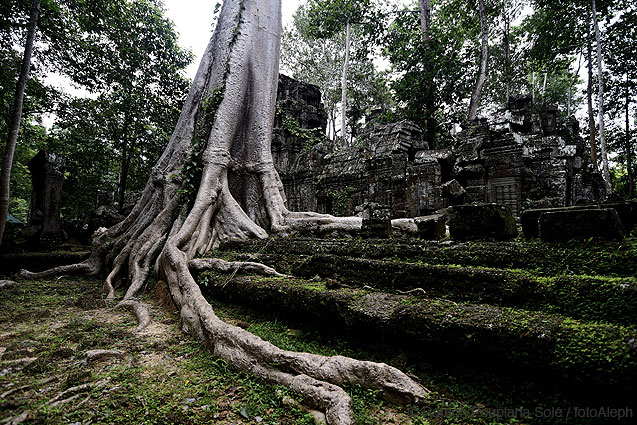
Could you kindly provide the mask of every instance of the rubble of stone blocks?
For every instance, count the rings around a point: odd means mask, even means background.
[[[465,124],[462,131],[456,135],[452,148],[437,148],[424,142],[420,128],[413,123],[406,121],[372,127],[358,137],[351,146],[338,146],[327,140],[307,151],[304,140],[286,132],[278,120],[273,141],[273,158],[284,185],[289,209],[294,210],[308,210],[339,215],[353,215],[358,206],[368,202],[390,206],[393,219],[426,216],[446,207],[466,203],[495,203],[508,206],[516,217],[525,209],[564,207],[583,202],[600,203],[606,196],[602,176],[590,168],[584,140],[580,135],[577,120],[563,118],[558,110],[537,111],[528,97],[510,100],[508,107],[486,119]],[[300,123],[309,117],[308,126],[326,126],[326,115],[320,112],[320,92],[317,87],[282,77],[279,86],[279,105]]]
[[[392,236],[391,210],[389,207],[372,203],[367,203],[363,206],[362,217],[361,237],[366,238],[388,238]]]
[[[324,134],[327,124],[327,114],[321,100],[321,93],[319,87],[298,81],[284,75],[280,75],[278,90],[277,109],[271,146],[274,163],[284,185],[289,209],[295,211],[317,211],[317,201],[315,193],[315,184],[323,156],[332,150],[331,145],[327,139],[317,146],[308,146],[307,141],[285,128],[284,119],[290,120],[301,129]]]

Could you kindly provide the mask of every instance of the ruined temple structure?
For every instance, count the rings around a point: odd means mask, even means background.
[[[573,118],[564,120],[557,109],[535,112],[530,98],[511,99],[507,109],[496,114],[489,119],[480,121],[478,125],[472,126],[458,135],[457,148],[453,150],[457,156],[454,169],[456,177],[467,190],[467,201],[490,202],[508,205],[517,216],[523,209],[561,207],[585,203],[598,203],[603,201],[606,195],[602,176],[590,170],[584,139],[580,136],[578,122]]]
[[[30,243],[36,246],[45,248],[60,245],[63,241],[64,237],[61,227],[61,195],[64,173],[65,161],[58,155],[42,150],[27,164],[32,176],[32,197],[29,218],[29,236]]]
[[[362,213],[366,205],[373,204],[390,210],[392,218],[401,218],[422,216],[452,205],[475,202],[490,202],[509,206],[516,216],[526,209],[570,206],[576,204],[601,202],[606,195],[601,175],[590,171],[584,141],[580,135],[577,121],[573,119],[564,120],[558,110],[536,111],[528,98],[512,99],[507,109],[497,113],[488,119],[470,123],[457,135],[452,149],[432,149],[422,140],[420,127],[407,121],[374,127],[358,138],[359,143],[346,148],[334,148],[328,141],[310,146],[310,141],[317,142],[302,132],[315,128],[325,129],[326,118],[318,88],[281,76],[279,88],[279,111],[272,147],[275,164],[284,183],[289,209],[299,211],[306,210],[343,215]],[[300,128],[289,128],[292,122]]]

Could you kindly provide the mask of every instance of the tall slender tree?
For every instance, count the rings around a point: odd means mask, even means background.
[[[596,5],[596,0],[591,0],[591,6],[593,22],[595,30],[598,76],[598,86],[599,90],[598,95],[598,122],[600,145],[602,160],[602,171],[606,186],[607,193],[611,193],[612,189],[610,175],[606,142],[605,137],[604,97],[604,87],[603,66],[602,45]]]
[[[366,29],[365,33],[371,37],[379,26],[380,22],[377,18],[372,0],[310,0],[307,5],[308,20],[307,31],[309,36],[316,38],[330,38],[339,32],[345,32],[345,57],[341,77],[341,139],[344,145],[349,142],[349,129],[347,124],[348,78],[350,63],[352,26],[355,25]],[[366,55],[365,46],[359,46],[359,54]]]
[[[20,127],[26,85],[29,78],[29,74],[40,8],[40,0],[33,0],[29,19],[28,30],[25,45],[21,70],[16,87],[12,119],[2,163],[2,171],[0,175],[0,244],[2,241],[8,215],[10,188],[10,181],[14,155]]]
[[[625,145],[626,163],[628,182],[627,198],[631,199],[635,197],[635,187],[633,165],[633,152],[630,122],[630,103],[631,105],[630,83],[627,72],[626,76],[625,95]]]
[[[341,114],[341,136],[344,143],[347,143],[348,139],[347,110],[347,99],[348,77],[350,61],[351,39],[351,21],[348,19],[346,23],[345,36],[345,55],[341,83],[342,92],[341,103],[342,107]]]
[[[307,28],[308,24],[308,16],[306,6],[301,4],[294,15],[293,22],[283,29],[281,56],[281,64],[285,68],[284,72],[291,73],[293,78],[321,87],[322,99],[328,115],[328,124],[327,129],[329,137],[334,139],[336,135],[337,106],[341,96],[341,81],[344,44],[343,38],[340,33],[330,38],[317,38],[309,36]]]
[[[593,105],[593,77],[592,40],[592,36],[590,19],[591,15],[590,8],[587,8],[587,14],[588,18],[586,23],[587,27],[587,76],[587,104],[589,135],[589,142],[591,153],[591,162],[595,171],[599,171],[597,152],[596,124],[595,121]]]
[[[612,117],[618,117],[623,116],[621,144],[616,143],[609,147],[618,154],[614,162],[619,162],[623,160],[626,167],[627,189],[625,194],[631,199],[635,194],[634,169],[633,159],[635,148],[633,141],[634,131],[630,121],[636,110],[637,86],[637,58],[635,54],[637,47],[637,6],[621,1],[614,13],[615,18],[606,29],[606,36],[607,42],[604,51],[606,101],[605,111]]]
[[[478,0],[478,11],[480,19],[481,35],[481,43],[480,64],[475,86],[470,101],[468,119],[471,120],[476,120],[482,90],[487,78],[489,32],[486,7],[484,0]]]

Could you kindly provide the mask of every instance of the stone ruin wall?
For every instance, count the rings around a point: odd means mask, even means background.
[[[340,215],[360,214],[364,205],[374,204],[391,209],[392,218],[401,218],[423,216],[451,205],[475,202],[492,202],[509,206],[517,216],[525,209],[569,206],[580,203],[601,202],[606,196],[601,175],[590,171],[585,145],[576,120],[563,118],[558,110],[536,112],[529,98],[512,99],[507,109],[473,123],[457,135],[452,149],[432,149],[422,140],[420,129],[413,123],[406,121],[375,127],[360,137],[361,145],[337,149],[328,140],[310,147],[303,131],[318,129],[324,134],[327,119],[318,87],[302,83],[285,76],[280,76],[278,110],[272,145],[274,161],[284,183],[289,209],[299,211],[307,210]],[[283,122],[286,115],[288,124],[293,121],[300,128],[289,130]]]

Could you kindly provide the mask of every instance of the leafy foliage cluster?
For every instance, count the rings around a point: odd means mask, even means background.
[[[12,179],[12,209],[24,218],[20,206],[30,198],[30,181],[25,165],[39,149],[47,149],[65,157],[67,168],[63,197],[64,219],[86,221],[95,204],[97,190],[118,191],[120,208],[126,201],[125,192],[138,190],[143,186],[152,167],[168,140],[178,117],[189,83],[181,72],[192,60],[192,54],[178,46],[173,23],[165,17],[161,0],[100,0],[96,2],[57,0],[42,1],[32,76],[27,89],[25,110]],[[25,0],[13,0],[2,3],[0,32],[13,42],[0,45],[0,56],[8,59],[1,72],[0,108],[3,117],[9,117],[20,54],[18,50],[30,2]],[[0,137],[6,141],[6,127],[2,119]],[[71,85],[77,96],[63,93]]]
[[[350,194],[351,188],[345,188],[340,190],[330,189],[326,190],[323,195],[332,201],[332,206],[331,210],[333,215],[338,216],[347,216],[351,208]]]
[[[301,153],[305,155],[309,154],[312,148],[323,142],[326,138],[319,127],[309,129],[303,128],[297,119],[279,108],[277,111],[277,117],[281,118],[283,129],[290,135],[301,140],[303,148]]]

